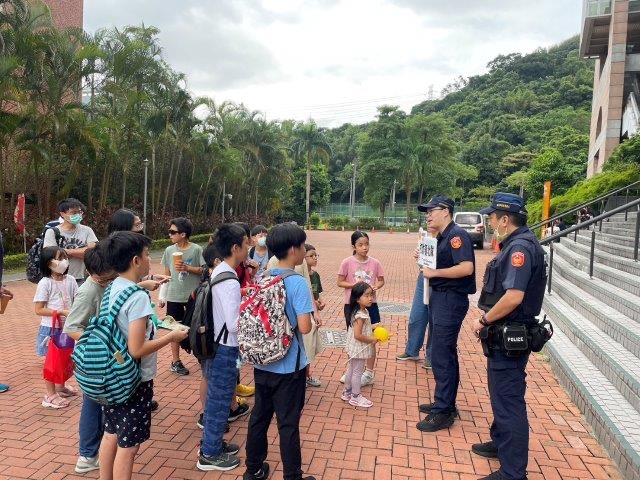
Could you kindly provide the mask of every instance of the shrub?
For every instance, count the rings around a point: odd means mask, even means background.
[[[319,214],[317,213],[312,213],[309,218],[309,222],[312,227],[317,228],[319,225],[321,221],[321,218]]]
[[[349,224],[349,218],[345,216],[338,216],[336,217],[331,217],[327,219],[327,223],[330,228],[339,228],[343,226],[348,226]]]
[[[629,165],[628,167],[620,170],[616,170],[606,171],[591,178],[583,181],[568,190],[563,194],[552,198],[551,203],[551,215],[570,209],[595,198],[607,192],[624,186],[634,182],[640,179],[640,166],[636,165]],[[529,213],[528,223],[531,225],[539,222],[542,218],[542,201],[540,200],[526,205]]]

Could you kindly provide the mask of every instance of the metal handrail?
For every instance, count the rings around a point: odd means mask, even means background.
[[[549,245],[550,250],[549,255],[549,269],[547,285],[547,291],[551,293],[551,286],[553,269],[554,251],[553,245],[555,241],[572,233],[575,233],[574,237],[574,241],[576,240],[578,231],[600,222],[600,231],[602,226],[602,222],[614,215],[620,213],[625,212],[625,222],[627,218],[627,212],[635,206],[637,211],[635,225],[634,248],[634,261],[638,261],[640,237],[640,198],[638,198],[588,220],[570,227],[555,234],[553,234],[540,241],[541,245]],[[589,272],[590,278],[593,278],[595,247],[596,233],[595,228],[591,231],[590,257],[589,260]]]
[[[628,198],[628,192],[635,187],[640,187],[640,180],[628,185],[608,192],[600,196],[560,213],[555,214],[547,219],[541,221],[529,227],[532,231],[557,219],[567,216],[595,203],[602,202],[612,196],[623,191],[627,191],[626,195]]]

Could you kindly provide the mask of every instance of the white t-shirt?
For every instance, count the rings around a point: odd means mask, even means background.
[[[65,249],[77,249],[86,247],[92,243],[99,242],[94,232],[90,227],[83,225],[76,225],[74,229],[68,232],[59,227],[58,228],[63,239],[61,247]],[[84,262],[82,258],[69,257],[69,269],[68,273],[77,279],[81,280],[85,280],[86,272]],[[55,233],[52,227],[45,232],[43,247],[57,246]]]
[[[129,330],[129,323],[145,317],[147,324],[146,328],[145,339],[148,340],[155,334],[155,328],[149,317],[153,314],[150,297],[145,291],[138,291],[133,294],[123,305],[116,320],[119,327],[125,338],[128,338]],[[141,359],[141,373],[143,382],[153,380],[156,374],[157,368],[157,351]],[[120,293],[128,287],[135,284],[129,280],[119,277],[112,282],[109,300],[109,306],[111,307]]]
[[[50,277],[43,277],[38,283],[33,302],[46,302],[45,307],[50,309],[59,311],[64,310],[69,310],[72,304],[78,288],[75,278],[71,275],[66,275],[62,280],[57,281]],[[52,327],[52,316],[41,316],[41,326]]]
[[[238,329],[238,320],[241,297],[240,284],[238,281],[230,279],[213,286],[212,291],[212,311],[214,322],[215,339],[218,335],[225,324],[229,333],[226,338],[223,334],[220,344],[232,347],[238,347],[237,333]],[[212,281],[219,274],[223,272],[230,272],[237,276],[235,270],[223,260],[213,271],[211,275]]]

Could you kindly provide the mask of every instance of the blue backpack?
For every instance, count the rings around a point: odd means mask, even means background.
[[[127,340],[116,323],[116,319],[120,310],[124,304],[134,293],[143,289],[134,284],[120,293],[110,309],[109,302],[111,285],[105,290],[98,316],[92,317],[87,328],[76,343],[72,358],[75,364],[75,377],[80,388],[85,395],[100,404],[105,405],[116,405],[124,403],[132,396],[141,382],[140,362],[132,357],[128,351]]]

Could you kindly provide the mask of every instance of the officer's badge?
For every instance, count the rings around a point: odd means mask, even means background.
[[[459,249],[462,245],[462,241],[460,237],[459,236],[455,236],[457,237],[452,238],[450,242],[451,246],[455,249]]]
[[[511,265],[518,268],[524,266],[525,262],[525,257],[524,253],[520,252],[516,252],[512,254],[511,259]]]

